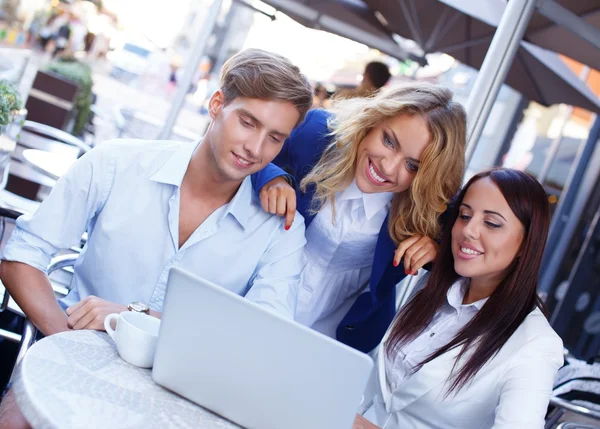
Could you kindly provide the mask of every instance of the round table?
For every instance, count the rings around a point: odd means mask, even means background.
[[[239,429],[240,427],[185,399],[161,387],[153,381],[150,370],[132,366],[120,358],[113,342],[106,333],[95,331],[71,331],[47,337],[34,344],[18,366],[13,385],[16,400],[22,412],[33,428],[145,428],[182,428]]]
[[[27,149],[22,152],[23,159],[27,162],[26,163],[39,172],[48,176],[53,179],[57,180],[68,171],[69,168],[75,163],[77,159],[59,153],[49,152],[43,150],[33,149]]]

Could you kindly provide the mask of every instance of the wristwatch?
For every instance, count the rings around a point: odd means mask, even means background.
[[[129,311],[133,311],[135,312],[149,314],[150,309],[149,308],[145,303],[139,301],[135,301],[131,303],[127,305],[127,307]]]

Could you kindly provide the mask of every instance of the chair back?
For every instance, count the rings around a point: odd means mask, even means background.
[[[47,149],[40,147],[35,147],[30,145],[47,145],[53,143],[61,144],[78,148],[81,154],[85,153],[91,150],[91,146],[85,143],[80,139],[66,132],[56,128],[40,123],[29,120],[24,122],[19,141],[20,144],[29,145],[30,147],[55,152],[59,151],[53,148],[56,146],[51,146]]]
[[[25,106],[28,111],[28,119],[60,129],[67,129],[72,121],[75,110],[75,101],[79,88],[75,83],[69,81],[54,73],[42,71],[38,71],[35,78]]]
[[[24,124],[16,147],[12,156],[12,160],[9,170],[9,178],[6,188],[16,194],[32,200],[43,199],[43,196],[49,193],[49,188],[53,187],[56,181],[41,172],[37,171],[27,164],[23,157],[22,152],[27,149],[37,149],[60,154],[63,156],[75,159],[89,151],[91,147],[75,136],[47,125],[27,120]]]

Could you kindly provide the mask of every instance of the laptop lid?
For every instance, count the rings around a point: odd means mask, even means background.
[[[169,277],[152,377],[159,384],[248,429],[350,429],[373,366],[373,360],[366,355],[297,323],[287,319],[240,296],[178,268],[172,268]]]

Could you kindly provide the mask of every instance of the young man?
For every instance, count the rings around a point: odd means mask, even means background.
[[[221,87],[210,99],[209,112],[212,120],[206,134],[198,144],[180,142],[123,140],[104,143],[81,158],[57,184],[35,214],[19,218],[14,233],[3,251],[0,277],[12,297],[43,334],[48,335],[71,329],[102,329],[105,315],[126,310],[141,311],[160,317],[169,269],[177,265],[290,318],[294,316],[304,237],[303,219],[297,219],[288,232],[281,218],[266,213],[254,197],[249,175],[262,169],[280,152],[282,144],[312,105],[312,91],[306,79],[285,57],[259,50],[246,50],[231,58],[222,68]],[[56,300],[45,271],[53,254],[77,243],[84,231],[88,231],[88,241],[75,266],[71,292],[59,304]],[[0,416],[0,427],[14,427],[22,417],[16,416],[5,404],[5,424]]]

